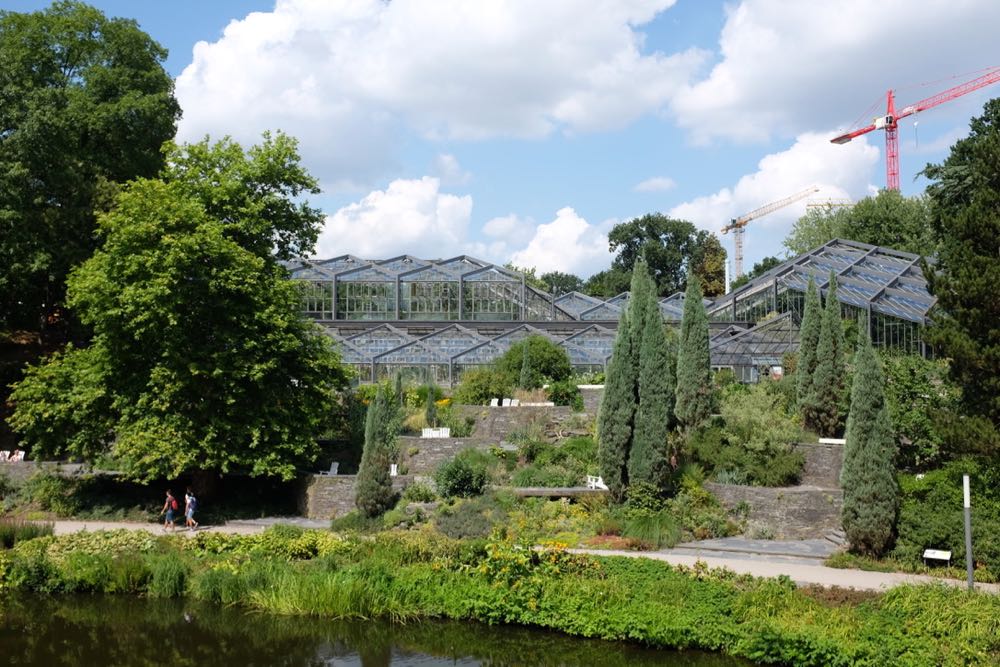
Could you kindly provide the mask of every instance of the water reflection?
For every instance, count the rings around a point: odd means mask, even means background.
[[[491,627],[473,623],[429,622],[394,625],[384,622],[363,622],[279,617],[182,601],[147,600],[129,597],[15,597],[0,601],[0,664],[27,666],[147,666],[238,667],[277,666],[398,667],[477,666],[504,667],[517,665],[611,667],[666,665],[674,667],[737,667],[748,663],[726,657],[702,653],[657,651],[624,644],[576,639],[557,634],[514,627]]]

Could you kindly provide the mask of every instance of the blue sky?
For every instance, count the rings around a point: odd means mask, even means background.
[[[265,129],[282,129],[300,138],[304,162],[322,181],[325,193],[316,201],[329,215],[317,254],[395,255],[403,252],[436,257],[467,253],[495,261],[591,274],[609,263],[605,233],[616,222],[656,210],[687,219],[716,232],[732,217],[815,184],[821,198],[859,198],[884,185],[883,137],[876,133],[845,146],[831,146],[829,137],[884,110],[885,89],[897,87],[900,106],[943,90],[1000,61],[994,27],[1000,24],[1000,3],[991,0],[933,3],[839,1],[792,3],[775,0],[622,0],[605,2],[501,0],[343,0],[125,2],[95,0],[108,15],[131,17],[171,52],[165,67],[177,78],[177,95],[185,113],[178,133],[181,140],[228,134],[249,143]],[[913,178],[928,161],[940,161],[989,97],[1000,95],[1000,83],[903,122],[900,134],[903,191],[915,195],[926,184]],[[747,263],[782,251],[781,240],[807,204],[803,202],[751,224],[747,236]],[[28,12],[48,5],[34,0],[5,0],[5,9]]]

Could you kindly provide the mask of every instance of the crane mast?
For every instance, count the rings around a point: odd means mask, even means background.
[[[729,224],[721,230],[723,234],[733,231],[734,247],[734,273],[737,278],[743,275],[743,251],[745,227],[751,221],[769,214],[811,195],[820,190],[815,185],[790,196],[764,205],[732,220]]]

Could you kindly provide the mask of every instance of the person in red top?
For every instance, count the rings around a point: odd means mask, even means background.
[[[166,499],[160,514],[165,515],[164,528],[165,532],[169,526],[172,532],[175,528],[175,521],[174,514],[179,507],[177,499],[173,496],[171,490],[166,490]]]

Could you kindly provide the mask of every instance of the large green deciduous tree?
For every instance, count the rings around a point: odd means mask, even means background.
[[[550,293],[556,295],[564,294],[575,291],[579,291],[583,288],[584,282],[581,278],[575,275],[558,271],[553,271],[542,274],[539,278],[545,285],[546,290]]]
[[[884,389],[884,377],[880,362],[872,347],[866,328],[861,325],[858,346],[854,362],[855,370],[846,435],[846,441],[841,479],[844,495],[842,513],[843,527],[852,549],[863,554],[879,556],[885,553],[891,544],[899,508],[899,492],[894,469],[895,446]]]
[[[31,13],[0,12],[0,326],[38,327],[63,301],[69,270],[89,257],[96,250],[95,214],[112,206],[118,185],[136,177],[154,177],[163,165],[162,144],[174,136],[180,111],[173,95],[173,81],[163,67],[167,52],[131,20],[106,18],[100,11],[81,3],[60,1],[43,11]]]
[[[822,315],[822,322],[816,351],[815,368],[812,376],[811,387],[803,411],[807,426],[816,430],[821,436],[830,437],[837,435],[843,421],[842,407],[846,369],[846,349],[840,303],[837,297],[837,284],[835,275],[831,271],[827,288],[826,301]]]
[[[928,166],[923,173],[934,181],[928,189],[932,204],[932,225],[938,251],[936,264],[925,269],[931,292],[939,299],[928,338],[944,356],[951,358],[951,374],[962,387],[963,401],[971,414],[984,416],[1000,428],[1000,302],[996,289],[1000,283],[1000,144],[1000,101],[999,97],[987,103],[983,114],[971,121],[969,136],[958,141],[942,164]]]
[[[229,140],[172,149],[161,179],[140,179],[123,188],[115,208],[98,220],[103,245],[69,279],[68,302],[95,334],[90,348],[72,350],[30,370],[12,394],[17,407],[11,421],[35,456],[74,456],[90,460],[107,453],[130,477],[144,479],[200,470],[221,471],[244,470],[254,475],[294,476],[296,467],[312,460],[317,453],[316,440],[334,409],[335,392],[346,384],[346,375],[328,338],[300,316],[300,292],[276,258],[309,249],[323,216],[299,200],[303,194],[316,191],[315,181],[300,167],[294,140],[279,134],[247,152]],[[69,393],[58,390],[59,384],[75,388]]]
[[[370,518],[379,516],[392,507],[395,497],[390,474],[390,469],[395,453],[396,434],[398,425],[398,404],[385,385],[380,385],[374,399],[369,406],[366,417],[365,438],[364,447],[356,481],[356,505],[363,515]]]
[[[632,446],[628,459],[628,478],[630,484],[643,483],[660,486],[668,457],[667,435],[674,425],[674,410],[676,377],[675,360],[663,321],[653,284],[643,265],[637,263],[636,273],[640,272],[647,285],[643,304],[635,303],[644,309],[643,328],[639,342],[638,397]]]
[[[616,254],[611,269],[621,275],[631,272],[637,260],[641,258],[645,260],[654,279],[658,295],[667,296],[684,289],[689,272],[697,275],[710,288],[709,295],[721,294],[724,290],[725,251],[712,233],[698,229],[690,222],[669,218],[656,212],[614,226],[608,236],[610,251]]]
[[[861,199],[849,207],[828,207],[811,209],[793,225],[791,232],[784,242],[785,247],[795,255],[808,252],[834,239],[841,238],[926,255],[931,254],[933,248],[929,205],[926,196],[905,197],[897,190],[881,190],[878,194]]]
[[[818,291],[814,279],[810,276],[805,294],[803,316],[801,321],[799,354],[795,369],[796,381],[796,395],[798,406],[802,409],[808,402],[817,363],[817,351],[822,323],[823,312]]]
[[[698,277],[691,275],[688,279],[678,345],[676,378],[677,378],[675,410],[677,422],[688,429],[696,427],[706,420],[711,413],[713,389],[709,348],[709,333],[708,322]]]

